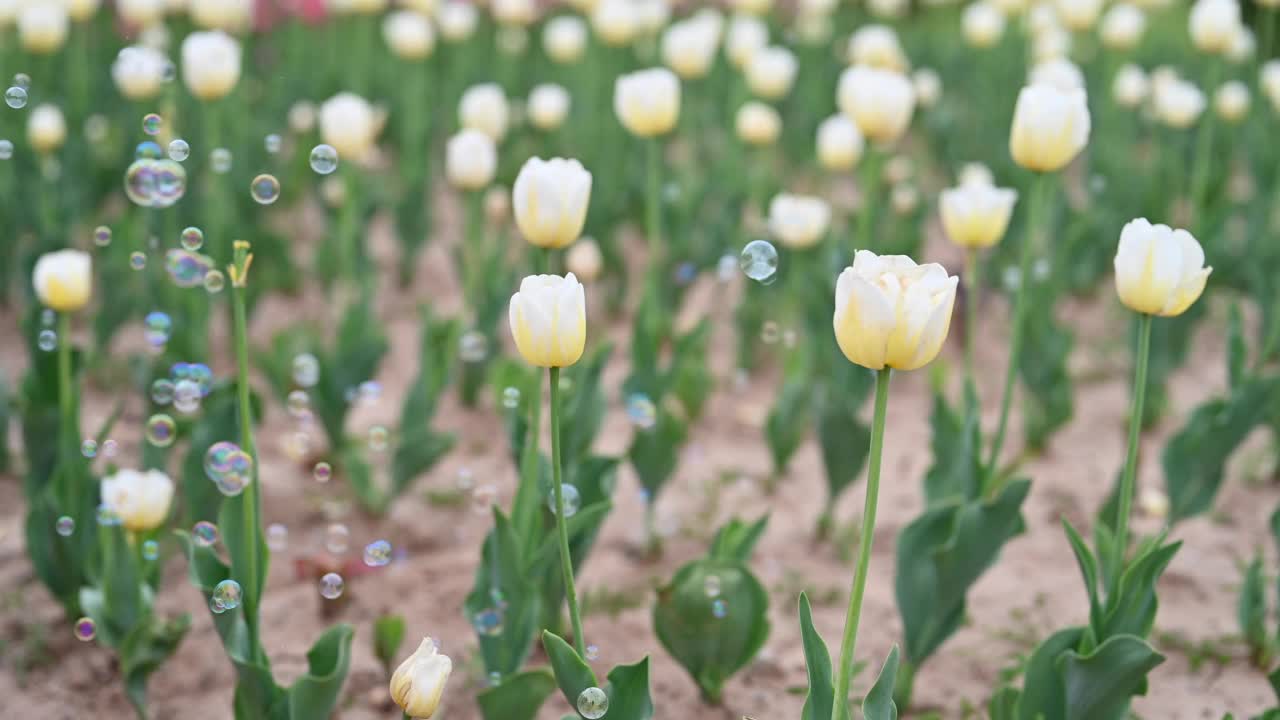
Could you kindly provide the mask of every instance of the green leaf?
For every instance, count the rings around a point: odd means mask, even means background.
[[[397,656],[405,634],[405,621],[402,615],[395,614],[383,614],[374,619],[373,626],[373,645],[374,653],[382,665],[385,671],[389,674]]]
[[[824,394],[817,399],[820,407],[817,423],[817,430],[830,504],[834,503],[847,486],[852,485],[863,469],[869,452],[871,432],[869,426],[859,421],[857,414],[857,406],[848,402],[847,398],[833,394]]]
[[[765,427],[765,435],[773,461],[773,470],[776,475],[785,475],[791,458],[799,447],[807,432],[810,413],[810,404],[811,394],[809,384],[805,378],[788,378],[783,384],[776,401],[766,420]]]
[[[808,688],[804,705],[802,709],[801,720],[830,720],[834,703],[834,692],[831,660],[826,644],[813,626],[811,607],[807,594],[801,593],[799,601],[799,612],[802,641],[808,677]]]
[[[607,716],[610,720],[650,720],[654,714],[654,706],[650,695],[649,680],[649,657],[645,658],[636,664],[617,666],[607,674],[608,685],[604,688],[610,700]]]
[[[1245,377],[1245,369],[1247,362],[1248,350],[1243,331],[1243,321],[1239,303],[1233,303],[1230,308],[1228,316],[1227,358],[1228,380],[1228,387],[1233,389],[1239,386]]]
[[[676,339],[673,348],[671,366],[664,383],[684,409],[686,418],[695,422],[701,415],[705,404],[715,387],[714,378],[708,365],[708,347],[712,325],[705,317],[688,333]]]
[[[392,458],[391,477],[392,482],[387,499],[387,505],[408,490],[414,480],[427,472],[454,447],[456,438],[452,433],[437,433],[423,427],[401,425],[402,434]]]
[[[484,720],[535,720],[539,710],[546,700],[556,689],[556,680],[551,671],[546,668],[537,668],[506,677],[498,685],[480,692],[477,698]]]
[[[865,720],[897,720],[898,710],[893,699],[893,694],[899,661],[899,650],[896,643],[891,649],[882,666],[880,673],[865,697],[863,704],[863,715]]]
[[[718,530],[712,542],[708,557],[715,559],[747,563],[756,544],[765,531],[770,516],[766,515],[755,522],[749,524],[734,517]]]
[[[1074,342],[1074,334],[1059,324],[1055,313],[1056,295],[1051,282],[1033,282],[1029,284],[1030,301],[1026,303],[1030,310],[1023,326],[1025,335],[1019,358],[1019,373],[1027,390],[1023,400],[1024,423],[1028,445],[1033,448],[1044,447],[1050,434],[1068,421],[1073,413],[1073,394],[1068,362]]]
[[[1064,528],[1081,572],[1089,602],[1091,623],[1096,625],[1101,616],[1102,608],[1098,594],[1098,561],[1083,539],[1071,524],[1064,517],[1063,522]]]
[[[990,700],[988,706],[989,720],[1016,720],[1018,716],[1018,704],[1021,694],[1019,690],[1013,687],[1005,686],[996,691]]]
[[[975,405],[969,405],[963,415],[951,409],[942,393],[935,393],[930,421],[932,432],[931,444],[933,463],[925,475],[924,486],[927,506],[932,506],[952,500],[963,501],[978,497],[983,479],[983,466],[981,456],[981,437]]]
[[[1024,673],[1024,685],[1017,708],[1017,720],[1065,720],[1065,692],[1063,679],[1059,670],[1058,661],[1061,656],[1079,644],[1088,630],[1079,626],[1057,631],[1038,645],[1027,662]]]
[[[596,678],[586,661],[579,655],[575,649],[559,636],[549,631],[543,631],[542,636],[543,646],[551,665],[557,684],[571,707],[576,707],[577,699],[584,690],[598,686]]]
[[[1120,720],[1127,715],[1130,697],[1144,692],[1148,672],[1165,659],[1142,639],[1131,635],[1117,635],[1106,640],[1091,654],[1083,656],[1069,650],[1057,661],[1064,680],[1065,720]]]
[[[121,672],[125,679],[126,692],[135,708],[145,713],[147,678],[174,654],[191,625],[190,615],[184,614],[172,620],[163,621],[153,615],[132,629],[120,649]]]
[[[307,654],[308,671],[288,688],[289,720],[310,720],[329,717],[332,713],[349,669],[354,630],[350,625],[340,624],[328,629],[319,637]]]
[[[488,630],[478,633],[478,642],[486,671],[506,676],[515,673],[527,658],[535,639],[539,609],[539,596],[527,573],[524,552],[508,519],[499,509],[493,508],[495,525],[482,546],[481,562],[476,572],[476,580],[463,605],[469,622],[473,625],[481,624]]]
[[[1117,586],[1107,598],[1103,623],[1094,623],[1095,634],[1100,641],[1123,633],[1145,638],[1153,627],[1158,605],[1156,582],[1180,546],[1181,541],[1163,545],[1164,536],[1160,535],[1142,546],[1134,558],[1127,563]]]
[[[642,484],[649,493],[650,502],[654,502],[677,466],[679,451],[687,437],[687,425],[659,404],[654,427],[635,432],[628,456]]]

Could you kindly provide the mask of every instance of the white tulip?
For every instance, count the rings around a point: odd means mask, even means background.
[[[671,7],[667,0],[636,0],[636,11],[638,30],[649,35],[653,35],[660,31],[668,24],[671,14]]]
[[[349,92],[342,92],[325,101],[319,108],[318,121],[322,139],[337,150],[340,156],[357,162],[363,159],[374,146],[379,127],[374,109],[366,99]]]
[[[568,270],[584,282],[589,283],[597,279],[602,271],[604,261],[602,253],[598,245],[594,240],[585,237],[571,245],[566,254],[565,263]]]
[[[940,195],[939,207],[942,224],[948,238],[958,246],[966,248],[986,248],[995,245],[1004,235],[1009,225],[1017,196],[1014,190],[994,187],[990,182],[962,182],[959,187],[944,190]]]
[[[1092,27],[1100,15],[1103,5],[1103,0],[1056,0],[1055,7],[1059,17],[1069,30],[1077,32],[1087,30]]]
[[[1113,98],[1118,105],[1129,108],[1136,108],[1147,98],[1150,88],[1150,82],[1145,72],[1139,66],[1128,64],[1118,70],[1113,81],[1112,92]]]
[[[190,0],[188,4],[188,13],[195,24],[205,29],[232,32],[239,32],[248,28],[252,22],[253,4],[252,0]]]
[[[962,23],[962,33],[966,41],[970,46],[978,48],[989,48],[994,46],[1000,41],[1006,26],[1006,15],[992,3],[980,0],[967,6],[963,12],[961,19]]]
[[[479,20],[477,6],[462,0],[445,0],[439,8],[436,18],[442,38],[450,42],[461,42],[471,37],[475,31]]]
[[[666,68],[653,68],[619,76],[615,84],[614,101],[615,113],[625,128],[637,137],[653,137],[665,134],[674,128],[679,116],[681,96],[680,82],[677,76]]]
[[[143,532],[159,528],[168,516],[174,493],[175,485],[168,475],[158,470],[139,471],[123,469],[101,480],[101,495],[103,504],[121,523],[127,529],[134,532]]]
[[[798,70],[798,61],[792,52],[781,46],[762,48],[753,55],[746,68],[746,81],[750,90],[757,95],[766,99],[775,100],[783,98],[790,92]]]
[[[1259,83],[1261,90],[1267,97],[1272,106],[1274,111],[1280,113],[1280,60],[1271,60],[1263,64],[1260,70]]]
[[[904,16],[909,4],[909,0],[867,0],[867,6],[870,13],[877,18],[890,19],[896,19]]]
[[[448,140],[446,151],[446,174],[449,180],[454,186],[464,190],[480,190],[492,182],[496,171],[497,161],[496,145],[490,136],[478,130],[472,129],[463,129]]]
[[[1193,42],[1197,48],[1206,53],[1226,54],[1242,24],[1240,7],[1237,0],[1196,0],[1189,15],[1189,31]]]
[[[58,150],[65,143],[67,131],[64,115],[57,106],[45,103],[35,107],[30,113],[27,119],[27,138],[31,147],[39,153],[46,154]]]
[[[1039,63],[1032,68],[1029,79],[1029,84],[1045,84],[1050,85],[1062,91],[1085,90],[1085,78],[1081,69],[1069,60],[1064,58],[1059,58]]]
[[[57,312],[74,312],[86,306],[90,297],[92,285],[92,260],[89,254],[78,250],[68,249],[43,254],[38,258],[33,271],[32,284],[37,297],[43,305]]]
[[[817,134],[817,155],[820,165],[827,170],[837,172],[850,170],[857,165],[863,154],[865,146],[865,141],[860,131],[854,122],[843,115],[837,114],[826,119],[820,124]]]
[[[67,0],[67,8],[69,16],[73,21],[80,22],[86,21],[92,18],[99,8],[101,4],[101,0]]]
[[[942,88],[942,82],[938,73],[930,68],[920,68],[913,73],[911,78],[918,104],[922,107],[929,108],[934,107],[941,98]]]
[[[772,144],[777,138],[781,131],[781,119],[776,110],[767,104],[757,101],[749,101],[738,110],[735,120],[735,128],[738,138],[747,144],[760,146]]]
[[[113,63],[111,73],[115,85],[122,95],[131,100],[143,100],[155,97],[160,91],[169,62],[163,54],[152,48],[140,46],[130,46],[122,49]]]
[[[636,6],[631,0],[600,0],[591,16],[591,24],[597,36],[607,45],[615,47],[625,46],[633,41],[639,28],[639,19]]]
[[[564,248],[580,237],[588,210],[593,176],[576,160],[557,158],[549,160],[533,157],[528,160],[520,170],[513,188],[513,199],[516,222],[526,240],[537,247],[550,248]]]
[[[41,2],[33,2],[22,7],[18,12],[17,19],[19,38],[24,49],[33,54],[47,55],[57,51],[65,44],[69,29],[69,17],[65,5],[59,1],[47,1]]]
[[[825,235],[830,224],[831,212],[829,204],[820,197],[784,194],[779,194],[773,198],[770,204],[768,220],[771,234],[785,246],[794,249],[803,249],[812,247],[819,243]]]
[[[886,25],[871,24],[861,28],[854,33],[849,41],[848,60],[851,64],[896,71],[905,73],[909,66],[909,62],[902,48],[896,32]]]
[[[163,17],[165,10],[164,0],[117,0],[114,5],[117,14],[126,24],[136,27],[147,27],[155,24]]]
[[[1072,38],[1069,32],[1063,29],[1055,27],[1033,37],[1032,44],[1032,56],[1034,61],[1038,63],[1067,58],[1070,53],[1072,45]]]
[[[1250,109],[1251,101],[1249,89],[1242,81],[1230,81],[1220,86],[1215,93],[1214,100],[1215,111],[1221,118],[1230,123],[1238,123],[1246,117]]]
[[[1143,217],[1132,221],[1123,228],[1114,262],[1117,292],[1124,305],[1139,313],[1169,317],[1179,315],[1186,311],[1202,293],[1212,269],[1204,266],[1205,256],[1202,247],[1190,233],[1184,230],[1175,230],[1165,225],[1153,225]]]
[[[500,24],[514,26],[528,26],[536,20],[537,14],[537,7],[534,0],[490,0],[490,10],[495,20]]]
[[[382,25],[383,38],[387,45],[397,57],[407,60],[419,60],[427,57],[433,52],[435,44],[435,33],[430,21],[425,15],[413,10],[399,10],[386,15]]]
[[[958,182],[960,186],[978,185],[989,186],[994,186],[994,176],[992,172],[985,164],[978,162],[971,162],[964,165],[958,174]]]
[[[899,72],[863,66],[854,66],[843,71],[839,81],[837,101],[842,112],[856,123],[863,136],[874,142],[884,144],[895,142],[904,134],[910,123],[915,104],[915,92],[911,81]]]
[[[538,367],[564,367],[572,365],[580,359],[585,346],[586,328],[584,288],[570,272],[564,277],[553,275],[528,276],[522,281],[519,291],[512,296],[509,307],[509,324],[518,352],[528,364]]]
[[[1121,3],[1112,7],[1103,18],[1099,33],[1104,45],[1112,50],[1130,50],[1137,46],[1141,39],[1146,27],[1146,17],[1142,10],[1129,3]]]
[[[495,83],[485,83],[471,86],[463,94],[460,100],[458,113],[459,125],[464,128],[470,128],[479,130],[490,136],[495,142],[499,142],[506,136],[509,120],[509,106],[501,86]]]
[[[1237,28],[1225,53],[1226,59],[1235,64],[1242,64],[1248,62],[1256,52],[1256,39],[1252,30],[1243,24]]]
[[[435,641],[425,637],[416,651],[395,670],[390,681],[390,694],[393,700],[407,716],[420,720],[429,720],[436,712],[452,669],[452,662],[449,657],[439,652]]]
[[[183,80],[190,92],[200,100],[208,101],[220,99],[230,93],[238,82],[241,70],[241,48],[237,41],[222,31],[203,31],[190,33],[184,40],[181,48]]]
[[[290,128],[297,133],[307,133],[314,129],[317,121],[317,108],[312,102],[301,100],[291,106],[287,114],[287,120]]]
[[[726,54],[734,66],[740,69],[745,68],[755,53],[767,46],[768,42],[768,26],[761,20],[755,16],[738,14],[732,17],[729,23],[726,39]]]
[[[571,98],[567,89],[560,85],[552,83],[545,83],[535,86],[532,90],[528,99],[526,111],[531,124],[539,130],[548,131],[558,129],[564,122],[568,115],[571,103]]]
[[[718,46],[720,30],[718,23],[705,21],[697,16],[671,24],[662,35],[661,48],[664,63],[683,78],[690,79],[705,77],[709,71]]]
[[[542,36],[543,48],[549,58],[558,63],[569,64],[577,62],[582,56],[585,50],[587,41],[587,24],[579,17],[572,15],[562,15],[549,20],[544,27]]]
[[[1083,149],[1087,143],[1091,129],[1091,119],[1084,90],[1064,90],[1045,84],[1035,84],[1022,88],[1016,103],[1010,137],[1010,149],[1014,160],[1022,167],[1040,172],[1056,171],[1070,163]]]
[[[1156,117],[1166,125],[1179,129],[1187,129],[1197,122],[1207,105],[1205,94],[1193,83],[1178,78],[1170,81],[1158,83],[1154,86],[1153,107]]]

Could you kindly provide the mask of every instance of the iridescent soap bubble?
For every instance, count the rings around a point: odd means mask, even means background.
[[[504,626],[504,613],[500,610],[496,608],[485,608],[474,614],[472,618],[472,624],[477,633],[482,636],[493,637],[501,634]]]
[[[162,120],[161,116],[155,113],[147,113],[142,120],[142,128],[144,133],[151,136],[159,134],[162,124]]]
[[[314,387],[318,381],[320,372],[319,362],[315,356],[309,353],[303,353],[294,357],[292,361],[292,379],[299,387],[306,388]]]
[[[282,146],[282,139],[279,134],[272,133],[264,137],[264,149],[269,154],[277,154],[280,150]]]
[[[173,401],[175,388],[173,382],[166,378],[158,378],[151,385],[150,392],[150,396],[153,402],[158,405],[167,405]]]
[[[584,658],[589,661],[594,661],[599,658],[600,651],[597,645],[592,644],[587,646],[585,649],[585,653]]]
[[[176,436],[176,423],[170,415],[158,413],[150,417],[146,423],[144,433],[148,443],[157,447],[167,447],[173,444]]]
[[[202,247],[204,240],[204,233],[200,228],[192,226],[184,229],[180,236],[180,242],[182,247],[186,250],[194,252],[198,250]]]
[[[574,485],[567,483],[561,483],[561,499],[563,503],[564,515],[567,518],[574,516],[579,510],[581,503],[579,490]],[[551,491],[548,495],[547,505],[553,514],[558,514],[555,494]]]
[[[332,523],[326,528],[325,537],[325,548],[328,552],[338,555],[345,553],[348,549],[350,532],[344,524],[340,523]]]
[[[343,578],[336,573],[329,572],[320,578],[319,591],[322,597],[329,600],[334,600],[342,595],[345,585]]]
[[[208,395],[212,388],[213,374],[211,368],[207,365],[203,363],[184,363],[185,371],[184,377],[195,383],[202,397]]]
[[[192,533],[193,540],[196,545],[202,547],[209,547],[215,544],[219,538],[219,532],[217,526],[211,522],[202,520],[198,522],[193,526]]]
[[[210,164],[213,171],[218,174],[224,174],[230,170],[232,166],[233,157],[231,151],[225,148],[215,148],[210,153]]]
[[[100,444],[100,453],[103,457],[110,458],[114,458],[118,453],[119,449],[119,445],[117,441],[113,439],[107,439]]]
[[[360,383],[358,390],[359,399],[363,402],[370,403],[376,402],[381,395],[382,389],[380,384],[374,380],[368,380]]]
[[[459,356],[464,362],[477,363],[484,361],[488,351],[488,341],[483,334],[474,329],[463,334],[459,341]]]
[[[23,108],[27,104],[28,98],[27,90],[17,85],[8,88],[5,93],[5,102],[10,108],[17,109]]]
[[[339,160],[337,150],[328,144],[320,144],[312,148],[309,159],[310,166],[314,172],[323,175],[328,175],[332,173],[337,169]]]
[[[508,386],[503,390],[502,403],[505,408],[510,409],[516,409],[520,402],[520,390],[514,387]]]
[[[313,469],[313,477],[317,482],[326,483],[332,478],[332,468],[329,463],[321,461],[316,464]]]
[[[164,157],[164,153],[158,143],[149,139],[138,144],[135,148],[135,160],[157,160]]]
[[[392,555],[392,546],[387,540],[377,540],[367,545],[364,550],[363,555],[364,564],[370,567],[383,567],[390,563]]]
[[[12,141],[5,139],[0,139],[0,160],[7,160],[11,158],[13,154],[14,148]]]
[[[274,176],[270,174],[259,174],[251,181],[250,188],[250,192],[253,199],[258,203],[264,205],[272,204],[280,197],[280,184],[278,179]]]
[[[69,537],[74,533],[76,524],[74,518],[64,515],[58,518],[55,523],[55,530],[58,535],[62,537]]]
[[[121,519],[115,511],[109,506],[104,503],[100,503],[96,509],[95,519],[98,525],[107,527],[116,526],[121,524]]]
[[[242,493],[252,480],[253,468],[253,458],[234,443],[222,440],[210,446],[205,455],[204,468],[206,475],[215,485],[222,494],[228,496],[236,496]]]
[[[37,345],[39,349],[45,352],[51,352],[57,348],[58,338],[55,331],[46,328],[40,331],[37,336]]]
[[[93,240],[94,244],[100,247],[108,246],[111,242],[112,238],[112,230],[106,226],[98,226],[93,233]]]
[[[140,251],[135,251],[130,254],[129,261],[130,267],[134,270],[142,270],[146,267],[147,257],[145,253]]]
[[[205,274],[203,280],[203,286],[209,293],[214,294],[221,292],[225,286],[225,277],[221,270],[215,269],[209,269]]]
[[[169,315],[161,311],[153,311],[144,316],[144,332],[147,342],[154,347],[159,347],[165,345],[169,339],[172,331],[172,321]]]
[[[172,160],[164,159],[140,159],[134,161],[127,170],[125,176],[125,192],[130,201],[142,207],[157,208],[171,207],[185,195],[187,179],[186,171],[181,164]]]
[[[180,413],[190,414],[196,412],[199,408],[202,395],[199,386],[195,381],[184,378],[174,383],[173,405]]]
[[[609,699],[605,691],[598,687],[588,687],[579,694],[575,705],[580,715],[588,720],[597,720],[606,714],[609,706]]]
[[[98,443],[92,438],[87,438],[81,442],[81,453],[83,457],[90,459],[95,458],[98,452]]]
[[[75,638],[83,642],[87,642],[93,640],[96,635],[96,623],[92,618],[86,617],[81,617],[74,623],[73,630]]]
[[[185,139],[177,138],[171,141],[168,145],[167,153],[169,158],[176,162],[184,162],[190,155],[190,145]]]
[[[242,596],[242,589],[239,583],[232,579],[227,579],[218,583],[214,589],[211,598],[213,602],[220,606],[225,610],[232,610],[236,608],[241,604]]]
[[[778,264],[778,254],[776,248],[766,240],[755,240],[750,242],[743,248],[739,260],[740,267],[746,276],[759,282],[766,283],[772,282],[776,275]]]
[[[182,288],[193,288],[201,285],[212,266],[212,260],[206,256],[179,248],[170,248],[165,255],[165,268],[168,275],[175,285]]]
[[[153,561],[157,559],[159,555],[159,544],[154,540],[147,540],[142,543],[141,550],[142,557],[146,560]]]
[[[269,549],[273,552],[282,552],[287,549],[288,541],[288,530],[286,526],[280,523],[272,523],[266,529],[266,542]]]
[[[653,402],[648,396],[641,393],[633,393],[626,399],[626,412],[629,419],[634,426],[642,430],[649,430],[656,424],[657,410]]]

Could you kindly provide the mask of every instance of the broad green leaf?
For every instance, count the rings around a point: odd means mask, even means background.
[[[1147,673],[1165,659],[1142,639],[1131,635],[1119,635],[1107,639],[1091,654],[1082,656],[1071,650],[1066,651],[1057,662],[1063,679],[1066,720],[1121,720],[1127,716],[1130,698],[1145,691]]]
[[[654,706],[650,696],[649,679],[649,657],[645,658],[636,664],[617,666],[607,674],[608,685],[604,688],[610,700],[607,716],[610,720],[650,720],[654,715]]]
[[[718,530],[712,542],[708,557],[716,559],[747,563],[756,544],[765,531],[770,516],[766,515],[752,524],[733,518]]]
[[[1018,704],[1021,694],[1019,690],[1013,687],[1005,686],[996,691],[989,701],[988,710],[990,720],[1016,720],[1018,716]]]
[[[535,720],[539,710],[546,700],[556,689],[556,679],[548,668],[534,668],[534,669],[506,677],[496,686],[484,690],[476,697],[485,720]]]
[[[464,610],[469,621],[477,630],[477,636],[486,671],[506,676],[517,672],[527,658],[535,640],[539,613],[539,595],[527,572],[524,551],[515,535],[512,525],[499,509],[493,508],[495,526],[485,540],[474,586],[464,602]]]
[[[830,720],[834,703],[834,690],[831,660],[826,644],[813,626],[811,607],[806,594],[801,592],[799,603],[799,613],[801,633],[808,678],[808,689],[800,720]]]
[[[543,646],[551,665],[557,684],[571,707],[576,707],[577,698],[585,690],[592,687],[599,687],[595,676],[588,664],[563,638],[549,631],[543,631],[542,636]]]
[[[871,431],[869,427],[858,419],[856,406],[843,397],[827,393],[817,398],[820,408],[817,420],[817,434],[820,446],[829,499],[832,505],[845,488],[854,483],[865,465],[870,446]]]
[[[899,650],[896,643],[891,649],[883,664],[879,674],[866,696],[863,703],[863,716],[865,720],[897,720],[898,710],[893,699],[893,692],[895,687],[899,661]]]
[[[765,435],[770,451],[773,463],[773,473],[780,476],[786,473],[790,460],[807,434],[810,414],[811,394],[809,384],[805,378],[788,378],[784,383],[766,420],[765,427]]]
[[[659,405],[654,427],[639,430],[635,433],[628,455],[642,485],[649,493],[650,501],[656,501],[661,490],[673,473],[678,463],[679,452],[687,437],[688,428],[684,422]]]
[[[927,504],[932,506],[951,501],[965,501],[978,496],[983,478],[981,437],[976,412],[971,406],[962,413],[952,409],[942,394],[934,394],[933,407],[930,422],[932,433],[931,444],[933,463],[925,475],[924,487]]]
[[[1123,634],[1146,637],[1153,627],[1158,604],[1156,582],[1181,545],[1180,541],[1164,545],[1162,534],[1153,542],[1145,543],[1126,565],[1116,589],[1107,597],[1102,625],[1095,625],[1095,633],[1100,640]]]
[[[351,657],[351,645],[355,630],[345,623],[328,628],[318,639],[307,654],[308,671],[288,688],[289,720],[312,720],[329,717],[333,712],[349,668]]]
[[[1248,358],[1248,349],[1243,330],[1243,320],[1239,303],[1233,303],[1230,308],[1228,317],[1227,361],[1228,378],[1228,387],[1233,389],[1239,386],[1245,377],[1245,369]]]
[[[373,626],[373,647],[375,656],[389,674],[396,659],[405,634],[405,621],[403,615],[393,614],[383,614],[374,619]]]
[[[1059,659],[1079,644],[1087,630],[1080,627],[1073,627],[1056,632],[1038,645],[1027,662],[1024,672],[1024,685],[1017,707],[1017,720],[1065,720],[1065,688],[1059,665]]]

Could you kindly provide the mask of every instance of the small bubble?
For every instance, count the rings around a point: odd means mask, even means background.
[[[174,383],[166,378],[159,378],[152,383],[150,391],[151,398],[154,403],[161,406],[166,405],[173,401],[174,397]]]
[[[325,537],[325,547],[328,552],[337,555],[345,553],[348,549],[350,532],[344,524],[340,523],[332,523],[326,528]]]
[[[377,401],[381,395],[382,390],[381,385],[376,381],[372,380],[368,380],[361,383],[358,388],[359,399],[363,402],[368,403],[373,403]]]
[[[152,311],[145,316],[144,323],[145,337],[148,343],[154,347],[161,347],[165,345],[170,337],[172,329],[172,321],[169,315],[161,311]]]
[[[180,412],[187,414],[195,413],[199,408],[202,395],[200,385],[195,381],[185,377],[174,384],[173,395],[173,406]]]
[[[215,587],[212,594],[211,599],[225,610],[231,610],[236,609],[240,605],[242,597],[242,591],[241,587],[237,581],[231,579],[227,579],[218,583]]]
[[[332,468],[329,463],[321,461],[316,464],[313,469],[313,478],[320,483],[326,483],[332,478]]]
[[[214,148],[210,154],[210,164],[213,171],[218,174],[224,174],[231,169],[233,157],[231,151],[225,148]]]
[[[196,545],[202,547],[209,547],[215,544],[219,538],[219,532],[217,526],[211,522],[202,520],[198,522],[193,526],[192,533],[193,538]]]
[[[272,133],[264,137],[264,148],[267,153],[272,155],[276,154],[280,151],[282,144],[282,139],[279,134]]]
[[[328,175],[334,172],[337,168],[339,159],[336,149],[327,144],[321,144],[314,147],[311,151],[309,159],[310,166],[313,171],[322,175]]]
[[[727,602],[722,598],[716,598],[712,603],[712,613],[715,618],[722,619],[727,616]]]
[[[41,324],[47,327],[52,327],[56,320],[56,313],[52,309],[46,308],[41,311]]]
[[[370,567],[382,567],[390,564],[392,553],[392,546],[387,540],[377,540],[366,546],[363,553],[363,560],[365,564]]]
[[[279,198],[280,192],[280,184],[278,180],[275,176],[268,174],[261,174],[252,179],[250,187],[251,195],[256,202],[263,205],[268,205],[274,203]]]
[[[75,622],[73,629],[75,638],[83,642],[87,642],[93,640],[96,635],[96,624],[94,620],[88,617],[82,617]]]
[[[761,340],[766,344],[774,344],[778,342],[780,334],[779,325],[774,321],[767,321],[762,324],[761,333]]]
[[[266,530],[266,540],[268,548],[273,552],[282,552],[287,549],[288,541],[288,530],[286,526],[280,523],[273,523],[268,526]]]
[[[215,614],[220,615],[226,612],[226,608],[219,602],[215,598],[211,597],[209,603],[210,610]]]
[[[600,652],[598,646],[593,644],[587,646],[585,650],[585,659],[589,661],[594,661],[598,659]]]
[[[494,608],[485,608],[474,615],[472,619],[472,623],[477,633],[482,636],[491,637],[497,636],[502,633],[504,625],[504,614],[501,610]]]
[[[295,383],[302,388],[311,388],[318,382],[320,371],[319,362],[315,356],[309,353],[304,353],[294,357],[292,363],[292,376]]]
[[[322,597],[329,600],[335,600],[341,596],[344,590],[345,584],[343,578],[336,573],[329,572],[325,574],[320,580],[319,587],[319,591]]]
[[[209,269],[205,274],[203,280],[203,286],[209,293],[214,294],[221,292],[225,286],[225,277],[221,270],[214,269]]]
[[[626,412],[629,419],[634,426],[642,430],[652,429],[656,423],[657,417],[657,408],[648,396],[641,393],[636,393],[629,396],[626,401]]]
[[[25,73],[19,72],[14,75],[13,80],[13,84],[24,89],[29,89],[31,84],[31,79],[29,75]]]
[[[160,160],[163,156],[163,152],[159,144],[154,141],[147,140],[138,144],[135,149],[135,160]]]
[[[154,414],[147,420],[144,433],[147,441],[152,445],[158,447],[168,447],[173,444],[176,436],[176,424],[172,417],[166,414]]]
[[[10,86],[5,93],[5,102],[10,108],[17,109],[23,108],[27,104],[28,96],[27,90],[19,86]]]
[[[721,579],[715,575],[709,575],[704,580],[704,592],[708,598],[713,598],[718,597],[721,593]]]
[[[386,450],[388,446],[388,430],[384,426],[376,425],[369,429],[367,441],[369,449],[374,452],[382,452]]]
[[[204,240],[204,235],[202,229],[192,226],[184,229],[181,234],[180,239],[180,244],[185,250],[194,252],[198,250],[202,247]]]
[[[39,349],[45,352],[51,352],[57,348],[58,340],[56,332],[50,329],[44,329],[39,332],[37,338],[37,345]]]
[[[129,263],[131,268],[135,270],[140,270],[144,269],[147,263],[147,259],[146,254],[140,251],[135,251],[130,254]]]
[[[459,341],[459,356],[464,362],[477,363],[484,361],[488,352],[488,341],[483,334],[474,329],[463,334]]]
[[[502,403],[504,407],[510,410],[516,409],[520,402],[521,393],[518,389],[512,386],[508,386],[503,390]]]
[[[155,113],[147,113],[142,120],[142,128],[144,133],[151,136],[159,135],[162,125],[162,120],[161,116]]]
[[[98,505],[95,518],[98,525],[107,527],[119,525],[121,521],[120,517],[115,513],[113,509],[108,506],[104,503]]]
[[[177,138],[171,141],[168,145],[167,153],[169,158],[176,162],[184,162],[190,155],[190,145],[185,139]]]
[[[112,230],[106,226],[98,226],[93,233],[93,241],[97,246],[102,247],[108,246],[111,242],[112,238]]]
[[[302,390],[293,390],[288,394],[286,403],[287,409],[290,415],[295,418],[302,418],[310,415],[310,400],[306,391]]]
[[[495,687],[501,683],[501,673],[495,671],[489,673],[487,677],[489,686],[491,687]]]
[[[142,543],[141,550],[142,557],[146,560],[153,561],[157,559],[159,555],[159,546],[156,540],[147,540]]]
[[[778,254],[776,248],[766,240],[753,240],[743,248],[739,260],[740,269],[750,278],[759,282],[768,282],[776,273],[778,265]]]
[[[568,483],[561,483],[561,497],[564,513],[564,517],[568,518],[574,516],[580,508],[581,502],[580,494],[576,486]],[[559,514],[554,493],[548,494],[548,507],[553,514]]]
[[[70,537],[74,532],[76,524],[74,518],[64,515],[58,518],[55,523],[55,530],[58,535],[62,537]]]
[[[597,687],[588,687],[579,694],[576,703],[579,714],[588,720],[597,720],[606,714],[609,706],[609,699],[605,691]]]
[[[0,160],[7,160],[11,158],[13,154],[14,148],[12,141],[5,139],[0,139]]]

